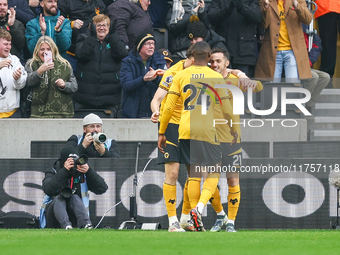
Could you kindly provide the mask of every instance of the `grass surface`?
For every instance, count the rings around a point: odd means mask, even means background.
[[[48,229],[40,230],[10,230],[0,229],[0,254],[5,255],[15,254],[16,255],[42,254],[46,255],[55,254],[61,255],[68,254],[91,255],[114,254],[158,254],[162,255],[169,254],[181,254],[185,255],[194,254],[207,254],[211,255],[218,254],[283,254],[287,255],[304,254],[339,254],[340,242],[340,231],[334,230],[240,230],[236,233],[227,233],[224,231],[217,233],[206,232],[184,233],[170,233],[164,230],[155,231],[129,230],[112,230],[108,229],[88,230],[52,230]]]

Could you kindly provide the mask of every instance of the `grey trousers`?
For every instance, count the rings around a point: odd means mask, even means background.
[[[311,99],[310,100],[307,104],[307,106],[312,106],[314,105],[317,98],[320,94],[321,92],[327,85],[330,81],[330,75],[325,72],[319,70],[311,69],[312,77],[314,78],[302,80],[303,87],[310,91],[311,95]]]
[[[45,211],[46,219],[46,228],[65,228],[69,225],[80,228],[84,228],[86,224],[92,224],[90,220],[89,216],[83,203],[81,198],[77,195],[73,194],[69,199],[65,199],[60,195],[56,196],[51,203],[46,206],[46,213]]]

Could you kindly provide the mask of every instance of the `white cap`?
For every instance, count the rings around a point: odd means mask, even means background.
[[[86,115],[83,120],[83,126],[85,126],[91,124],[103,124],[101,119],[98,115],[91,113],[87,115]]]

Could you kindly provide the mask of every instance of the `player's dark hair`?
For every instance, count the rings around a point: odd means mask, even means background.
[[[206,59],[207,55],[210,57],[211,51],[211,49],[208,43],[204,41],[202,41],[195,43],[193,46],[193,53],[192,53],[195,59],[195,61],[201,61]]]
[[[229,58],[230,56],[228,51],[222,48],[216,47],[212,49],[211,54],[218,53],[222,53],[227,60],[229,60]]]

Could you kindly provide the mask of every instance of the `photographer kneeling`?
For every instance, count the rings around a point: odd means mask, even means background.
[[[60,157],[55,163],[53,168],[48,169],[45,173],[45,177],[42,186],[43,190],[46,195],[40,213],[40,224],[41,228],[57,228],[72,229],[73,227],[84,228],[93,228],[89,215],[89,190],[96,194],[104,194],[108,188],[107,184],[102,177],[98,175],[96,171],[89,167],[87,163],[87,156],[83,155],[79,157],[79,153],[77,147],[66,147],[61,150]],[[59,166],[57,166],[59,160]]]

